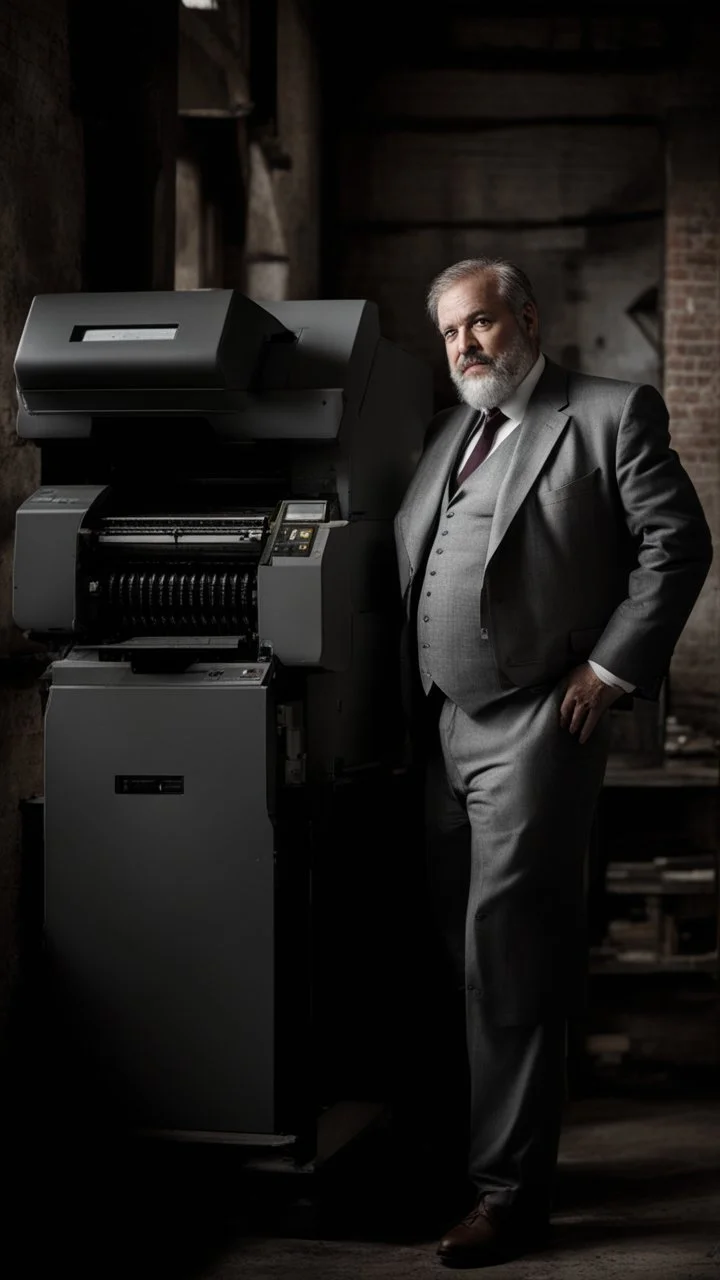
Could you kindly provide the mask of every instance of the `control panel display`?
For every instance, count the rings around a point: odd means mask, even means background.
[[[322,521],[326,520],[326,512],[327,502],[323,500],[297,500],[287,502],[285,514],[286,520],[291,522]]]

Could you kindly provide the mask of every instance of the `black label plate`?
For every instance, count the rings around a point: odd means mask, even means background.
[[[184,775],[115,775],[115,793],[126,795],[184,795]]]

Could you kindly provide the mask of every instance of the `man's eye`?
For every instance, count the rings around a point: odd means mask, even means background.
[[[482,327],[488,324],[489,322],[488,318],[484,316],[478,316],[473,319],[472,324],[472,328],[478,327]]]
[[[455,330],[446,330],[443,335],[444,339],[446,342],[450,340],[455,336],[456,332]]]

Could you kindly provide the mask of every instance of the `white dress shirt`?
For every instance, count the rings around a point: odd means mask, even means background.
[[[545,368],[545,357],[541,352],[537,360],[525,377],[508,398],[498,407],[508,419],[497,430],[488,455],[519,426],[525,414],[529,400]],[[608,685],[619,688],[628,693],[632,692],[636,686],[621,679],[594,661],[587,660],[598,678]],[[482,431],[481,426],[470,435],[458,469],[459,473],[473,449]]]

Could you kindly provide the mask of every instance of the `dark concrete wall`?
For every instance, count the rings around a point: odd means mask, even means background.
[[[662,209],[664,197],[664,158],[660,124],[648,109],[651,92],[631,125],[626,80],[606,76],[588,92],[581,76],[424,70],[386,73],[368,92],[364,108],[341,135],[337,165],[337,210],[344,246],[340,280],[351,296],[371,287],[395,335],[420,347],[438,370],[437,394],[448,396],[442,348],[423,314],[423,290],[434,274],[449,263],[479,253],[508,256],[524,266],[534,283],[540,300],[544,347],[553,357],[596,372],[660,383],[659,357],[626,313],[641,293],[659,283],[662,266]]]
[[[297,0],[280,0],[278,8],[278,132],[282,147],[290,155],[290,168],[276,172],[275,179],[278,212],[284,228],[288,257],[287,297],[303,299],[318,296],[320,238],[319,234],[320,128],[320,106],[317,58],[309,6]]]
[[[251,142],[249,160],[246,288],[254,299],[312,298],[319,296],[320,226],[320,177],[322,161],[320,78],[316,37],[318,18],[308,0],[278,0],[274,50],[265,50],[265,60],[270,62],[275,91],[272,104],[265,105],[274,112],[268,130],[270,136],[263,137],[253,114],[250,118]],[[251,62],[251,79],[255,85],[268,75],[268,66],[253,69]]]
[[[720,169],[718,60],[720,20],[691,17],[667,26],[660,11],[575,14],[549,6],[538,16],[472,14],[466,5],[442,10],[424,27],[388,9],[381,37],[373,40],[366,15],[347,30],[356,58],[346,66],[337,58],[339,31],[326,18],[324,123],[328,136],[323,253],[325,294],[376,299],[387,335],[426,356],[436,370],[437,405],[455,403],[441,346],[424,314],[424,294],[433,275],[452,262],[480,252],[508,256],[526,268],[539,294],[544,349],[557,360],[588,372],[652,383],[664,391],[671,411],[672,438],[699,491],[716,540],[720,541]],[[671,707],[676,714],[716,734],[720,731],[720,554],[679,644],[670,674]],[[635,301],[656,289],[659,303],[646,334],[629,313]]]

